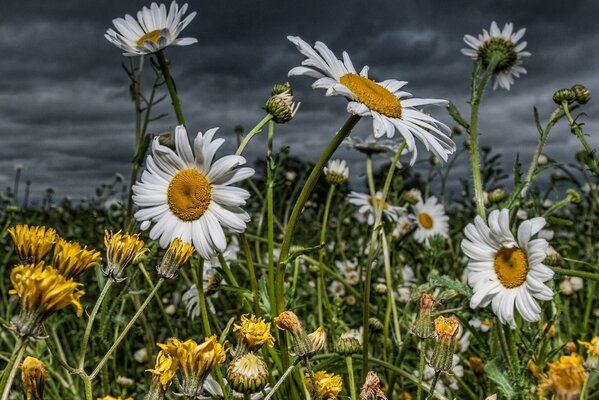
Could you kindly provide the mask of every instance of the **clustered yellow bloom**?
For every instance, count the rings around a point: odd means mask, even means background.
[[[578,399],[587,376],[583,367],[583,357],[578,354],[574,353],[567,356],[563,356],[556,362],[548,364],[549,370],[538,386],[538,394],[543,397],[548,393],[553,393],[554,400],[565,400]]]
[[[271,322],[267,322],[262,318],[251,314],[248,319],[247,315],[241,315],[241,324],[234,324],[233,331],[238,333],[242,342],[246,345],[248,351],[256,351],[264,345],[271,347],[274,345],[274,337],[270,334]]]
[[[21,365],[22,373],[22,386],[25,400],[42,400],[44,391],[45,381],[47,375],[47,371],[43,362],[33,357],[26,357]]]
[[[177,371],[178,367],[178,363],[176,358],[172,354],[165,350],[163,350],[158,353],[156,360],[155,368],[146,370],[151,373],[158,378],[163,390],[165,390],[170,386],[171,382]],[[159,342],[158,347],[162,346]]]
[[[80,244],[75,242],[69,242],[61,238],[57,242],[54,250],[53,265],[63,275],[68,278],[75,278],[83,272],[88,269],[98,266],[101,258],[100,252],[93,250],[88,250],[86,246],[82,248]]]
[[[308,373],[305,374],[305,382],[306,386],[311,393],[317,392],[320,397],[324,400],[335,400],[341,391],[343,386],[343,381],[341,376],[323,371],[319,371],[314,374],[314,382],[317,388],[314,388],[312,381]]]
[[[111,279],[118,281],[123,280],[122,275],[124,270],[130,263],[134,262],[150,249],[144,247],[144,242],[139,239],[139,234],[122,234],[120,230],[116,233],[105,231],[104,242],[106,249],[107,268],[104,271],[104,275]]]
[[[194,246],[188,243],[183,242],[180,238],[175,238],[170,244],[161,262],[157,267],[157,271],[160,276],[166,279],[171,279],[175,277],[182,265],[186,263],[195,250]]]
[[[59,237],[57,233],[54,229],[40,226],[17,225],[7,230],[12,238],[18,255],[23,263],[27,264],[42,261],[50,251]]]
[[[8,293],[20,296],[21,314],[11,321],[12,327],[22,336],[35,336],[40,325],[50,315],[71,305],[75,306],[76,316],[81,317],[83,310],[80,300],[85,293],[81,288],[82,284],[73,281],[66,278],[56,269],[45,265],[43,261],[37,264],[19,265],[12,269],[10,277],[13,287]]]
[[[583,346],[587,349],[587,359],[584,364],[590,369],[596,369],[599,365],[599,336],[592,338],[591,342],[582,341],[578,341],[579,344]]]

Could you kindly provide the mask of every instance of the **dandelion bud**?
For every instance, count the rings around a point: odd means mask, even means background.
[[[101,258],[100,252],[92,250],[87,250],[87,246],[82,248],[80,244],[75,242],[69,242],[59,237],[54,250],[53,265],[61,274],[67,278],[75,278],[83,272],[88,269],[98,266]]]
[[[266,364],[264,360],[257,356],[252,351],[247,354],[237,357],[231,361],[227,369],[227,379],[231,388],[237,392],[245,394],[250,394],[259,392],[265,387],[268,382],[269,372]]]
[[[375,333],[380,333],[382,332],[384,328],[383,324],[378,318],[372,317],[370,318],[369,319],[369,326],[372,332]]]
[[[349,175],[349,169],[345,160],[339,160],[338,159],[329,161],[324,169],[325,178],[329,184],[333,184],[338,185],[343,184],[348,181]]]
[[[245,315],[242,315],[240,324],[234,324],[233,329],[234,332],[238,332],[240,340],[241,347],[245,350],[252,352],[259,350],[264,345],[271,347],[274,345],[274,337],[270,334],[271,323],[264,320],[264,319],[251,314],[249,318]],[[236,351],[236,356],[239,356],[246,351]]]
[[[26,357],[21,365],[22,373],[22,387],[25,400],[42,400],[44,391],[45,382],[47,375],[45,364],[41,361],[33,357]]]
[[[579,203],[582,201],[582,197],[580,193],[574,189],[571,188],[566,190],[566,193],[572,203],[578,204]]]
[[[492,204],[501,202],[503,200],[507,197],[507,192],[502,188],[497,188],[493,190],[488,194],[488,196],[489,202]]]
[[[481,358],[476,356],[470,356],[468,360],[469,362],[470,367],[475,374],[479,375],[483,373],[484,371],[484,364]]]
[[[573,90],[568,88],[564,88],[556,91],[553,95],[553,100],[557,105],[561,105],[563,102],[567,102],[567,104],[568,104],[572,103],[575,99],[575,94]]]
[[[334,351],[339,354],[347,356],[351,356],[352,354],[356,354],[362,352],[362,347],[360,343],[357,338],[350,334],[348,336],[347,332],[337,339],[334,345]]]
[[[293,118],[299,107],[300,103],[293,102],[293,97],[289,90],[283,93],[272,95],[267,101],[265,107],[266,111],[273,116],[273,121],[277,123],[284,123],[288,122]]]
[[[574,92],[575,96],[575,101],[580,104],[585,104],[589,101],[591,100],[591,94],[587,87],[584,87],[586,86],[579,84],[575,84],[577,85],[572,86],[571,90]]]
[[[314,372],[313,380],[307,372],[305,375],[305,383],[309,392],[315,394],[320,398],[324,400],[335,400],[343,387],[343,381],[341,376],[323,371]]]
[[[103,272],[105,276],[118,282],[124,280],[122,276],[125,268],[130,264],[136,261],[136,260],[150,249],[144,247],[144,242],[139,239],[139,234],[122,234],[121,231],[114,233],[105,230],[104,242],[106,249],[106,255],[107,267]]]
[[[571,354],[576,353],[577,347],[575,343],[573,342],[568,342],[567,344],[566,342],[565,348],[568,354]]]
[[[285,311],[274,318],[275,323],[279,329],[289,331],[293,337],[293,345],[294,351],[298,357],[307,357],[314,353],[312,343],[308,337],[297,315],[291,311]]]
[[[360,396],[360,400],[373,400],[380,399],[387,400],[385,395],[380,386],[380,379],[374,371],[369,371],[366,377],[365,382],[361,389]]]
[[[413,331],[414,335],[422,339],[431,338],[434,334],[434,328],[431,316],[431,314],[435,301],[432,295],[428,294],[423,294],[420,299],[420,307],[415,324]]]
[[[593,338],[590,342],[578,341],[578,343],[586,348],[587,354],[587,358],[584,364],[588,369],[593,370],[597,369],[599,366],[599,336]]]
[[[460,327],[459,322],[455,316],[446,317],[440,316],[434,320],[435,329],[437,336],[437,342],[430,361],[429,362],[430,366],[436,371],[448,371],[452,369],[453,365],[453,356],[455,352],[458,340],[457,339],[457,335]]]
[[[276,95],[283,94],[287,92],[291,95],[293,94],[292,88],[289,82],[284,82],[286,83],[275,83],[272,88],[271,93],[272,96]]]
[[[325,348],[327,336],[326,333],[322,327],[318,327],[314,332],[308,334],[308,338],[312,344],[314,354],[315,353],[320,352]]]
[[[45,258],[55,244],[59,237],[54,229],[41,226],[15,225],[17,226],[7,229],[12,238],[14,243],[15,249],[19,257],[24,264],[37,263]]]
[[[157,271],[158,275],[166,279],[171,279],[175,277],[182,265],[186,263],[195,250],[194,246],[184,242],[180,238],[175,238],[170,244],[161,262],[157,267]]]

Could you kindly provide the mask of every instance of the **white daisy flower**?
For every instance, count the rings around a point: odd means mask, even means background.
[[[339,298],[345,295],[346,291],[345,286],[340,282],[336,280],[333,280],[329,286],[329,291],[333,297],[338,298]]]
[[[344,260],[342,261],[336,260],[335,263],[336,266],[341,273],[346,276],[348,273],[355,272],[358,270],[358,262],[356,258],[352,258],[351,260]]]
[[[405,265],[407,266],[402,267],[401,269],[401,273],[403,284],[403,285],[408,286],[415,282],[416,280],[415,273],[411,266]]]
[[[426,148],[445,161],[456,149],[455,143],[448,136],[450,128],[416,108],[427,105],[447,106],[448,101],[439,99],[424,99],[410,98],[411,94],[401,90],[408,82],[393,79],[377,82],[368,78],[369,67],[365,66],[358,74],[347,53],[343,51],[343,61],[339,60],[323,42],[316,42],[314,48],[297,36],[288,36],[288,38],[306,58],[300,67],[296,67],[289,71],[289,76],[303,75],[318,79],[311,85],[316,89],[326,89],[326,96],[341,95],[349,100],[347,111],[352,114],[372,117],[374,137],[394,137],[396,130],[406,141],[408,150],[413,153],[411,164],[415,162],[417,154],[415,138],[422,142]]]
[[[391,234],[393,239],[398,240],[408,233],[412,229],[413,222],[407,215],[403,215],[398,218],[394,228]]]
[[[249,191],[230,185],[253,176],[254,170],[250,167],[237,168],[246,162],[245,158],[237,155],[228,155],[213,162],[216,151],[224,143],[224,139],[212,139],[218,128],[209,129],[205,134],[199,132],[194,142],[195,156],[190,145],[185,128],[181,125],[175,129],[175,151],[163,145],[155,138],[152,144],[152,154],[146,158],[146,170],[142,175],[141,180],[133,186],[133,200],[141,209],[134,214],[136,219],[146,226],[151,221],[154,225],[150,232],[150,238],[159,240],[161,247],[167,247],[171,241],[178,237],[184,242],[192,243],[202,257],[208,259],[227,248],[223,226],[236,233],[243,232],[250,217],[241,207],[249,196]]]
[[[342,184],[346,182],[349,178],[349,168],[346,160],[335,159],[328,162],[323,171],[325,175],[327,181],[332,184]]]
[[[567,277],[559,284],[560,292],[565,295],[572,295],[576,291],[582,290],[584,286],[584,280],[579,277]]]
[[[402,287],[397,288],[398,297],[397,300],[402,303],[406,303],[410,300],[411,296],[411,291],[410,287],[404,286],[400,286]]]
[[[352,192],[348,195],[348,201],[352,204],[358,206],[358,215],[366,219],[367,223],[370,225],[374,224],[375,215],[376,211],[375,206],[376,208],[380,207],[382,192],[378,191],[375,195],[374,202],[370,195],[364,193]],[[403,207],[394,206],[385,201],[383,208],[383,214],[389,221],[397,221],[399,213],[403,211]]]
[[[429,239],[436,235],[439,235],[445,238],[448,238],[448,224],[449,218],[445,213],[443,205],[437,202],[437,197],[431,196],[424,202],[421,200],[412,207],[414,218],[417,224],[417,228],[414,233],[414,238],[419,242],[428,245],[429,243]]]
[[[546,256],[547,241],[543,239],[530,239],[533,235],[537,234],[545,224],[545,219],[541,217],[533,218],[521,223],[518,229],[516,240],[510,230],[509,209],[493,210],[488,216],[488,226],[478,215],[473,222],[464,229],[465,238],[461,245],[463,251],[470,259],[467,268],[469,269],[468,282],[473,289],[473,296],[470,303],[471,308],[484,307],[492,303],[492,309],[502,323],[506,323],[515,329],[514,306],[526,321],[539,321],[541,308],[535,299],[549,301],[553,296],[553,290],[543,283],[553,278],[554,272],[542,263]]]
[[[522,62],[522,57],[530,56],[530,52],[522,51],[527,47],[527,42],[518,43],[525,33],[527,29],[523,28],[514,33],[512,23],[507,23],[501,31],[495,21],[493,21],[489,31],[483,28],[483,34],[478,35],[478,39],[470,35],[464,35],[464,42],[471,47],[460,50],[462,53],[476,60],[481,59],[483,68],[487,68],[494,58],[498,58],[499,61],[493,72],[494,78],[493,88],[495,89],[499,86],[507,90],[514,84],[514,77],[518,77],[522,74],[526,74],[526,69],[521,66]]]
[[[168,46],[184,46],[196,43],[198,39],[192,38],[178,38],[179,34],[195,17],[196,12],[190,13],[186,18],[181,20],[189,5],[185,4],[180,8],[174,0],[168,13],[164,4],[158,5],[154,1],[149,8],[144,6],[137,14],[137,20],[128,14],[123,18],[117,18],[112,21],[117,31],[109,28],[104,36],[109,41],[124,51],[124,56],[133,56],[154,53]]]

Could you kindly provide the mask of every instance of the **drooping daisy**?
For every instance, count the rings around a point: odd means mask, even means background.
[[[347,164],[346,160],[335,159],[328,162],[324,170],[325,177],[328,183],[337,185],[345,183],[349,178],[349,168]]]
[[[437,202],[437,198],[434,196],[430,196],[424,203],[421,198],[419,202],[412,206],[415,220],[417,224],[417,228],[414,233],[414,238],[419,242],[429,245],[429,239],[436,235],[439,235],[445,238],[448,238],[448,224],[449,218],[445,213],[443,205]]]
[[[245,158],[237,155],[228,155],[213,162],[216,151],[224,143],[224,139],[212,139],[218,128],[209,129],[205,134],[199,132],[194,142],[195,156],[190,145],[185,128],[181,125],[175,129],[175,151],[163,145],[155,138],[152,144],[152,154],[146,158],[146,170],[142,175],[141,180],[133,186],[133,200],[141,209],[135,213],[135,218],[142,223],[142,228],[146,228],[152,221],[154,225],[150,232],[151,239],[160,239],[160,245],[164,248],[177,237],[187,243],[192,243],[203,258],[208,259],[218,252],[223,252],[227,245],[223,226],[234,232],[243,232],[250,217],[241,207],[249,196],[247,190],[230,185],[254,175],[254,169],[246,167],[238,168],[246,162]]]
[[[468,268],[468,283],[473,289],[473,296],[470,303],[471,308],[484,307],[492,303],[492,309],[502,323],[508,323],[512,328],[516,327],[514,312],[514,306],[525,320],[530,322],[539,320],[541,308],[535,299],[549,301],[553,296],[553,291],[544,283],[552,278],[554,274],[552,270],[543,264],[548,243],[543,239],[531,239],[545,224],[545,219],[540,216],[520,223],[516,240],[510,230],[509,209],[493,210],[489,215],[488,226],[478,215],[473,223],[469,224],[464,231],[465,238],[461,245],[463,252],[469,257]]]
[[[124,55],[131,56],[154,53],[168,46],[184,46],[196,43],[198,39],[192,38],[178,38],[179,34],[195,17],[196,12],[190,13],[186,18],[181,20],[189,5],[185,4],[180,8],[174,0],[167,15],[166,7],[163,3],[159,6],[154,1],[149,8],[144,6],[137,14],[137,20],[128,14],[123,18],[117,18],[112,21],[117,31],[108,29],[104,37],[116,46],[125,51]]]
[[[370,225],[374,224],[376,208],[380,207],[382,195],[382,192],[377,191],[373,200],[369,194],[355,192],[351,192],[348,197],[348,201],[352,204],[358,206],[358,216],[364,218],[367,222]],[[383,208],[383,214],[389,221],[396,221],[399,215],[403,211],[403,207],[394,206],[385,201]]]
[[[530,52],[522,51],[527,47],[527,42],[518,43],[525,33],[527,29],[523,28],[514,33],[512,23],[507,23],[501,31],[494,20],[489,31],[483,28],[483,34],[479,34],[477,38],[470,35],[465,35],[464,40],[467,45],[471,47],[462,49],[462,53],[476,60],[480,59],[482,63],[483,68],[487,68],[491,63],[494,58],[499,60],[493,72],[494,80],[493,88],[496,89],[498,85],[508,91],[514,82],[514,77],[518,77],[522,74],[526,74],[526,69],[521,66],[522,62],[522,57],[530,56]]]
[[[301,65],[289,71],[289,76],[304,75],[317,79],[312,86],[316,89],[320,88],[325,89],[328,96],[338,95],[346,97],[349,101],[347,111],[352,114],[373,117],[373,134],[377,138],[384,136],[392,138],[397,130],[406,141],[408,150],[412,153],[411,165],[415,162],[417,154],[415,138],[422,142],[428,150],[445,161],[456,149],[455,143],[448,136],[450,128],[416,108],[428,105],[447,106],[447,100],[408,98],[412,95],[401,90],[408,82],[391,79],[377,82],[368,78],[368,65],[358,73],[354,67],[348,54],[343,51],[343,61],[339,60],[323,42],[316,42],[314,48],[297,36],[288,36],[288,38],[306,58]]]

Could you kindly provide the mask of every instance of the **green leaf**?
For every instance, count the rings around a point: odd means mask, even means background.
[[[450,101],[448,105],[448,111],[450,115],[458,124],[462,126],[467,130],[469,130],[469,125],[461,115],[459,111],[453,102]]]
[[[472,289],[463,283],[457,280],[451,278],[445,275],[435,275],[430,277],[430,281],[435,284],[449,289],[452,289],[470,299],[473,294]]]
[[[502,366],[502,362],[497,358],[496,358],[489,362],[485,365],[484,369],[489,379],[496,383],[499,389],[508,400],[515,398],[515,391],[509,379],[505,370]]]

